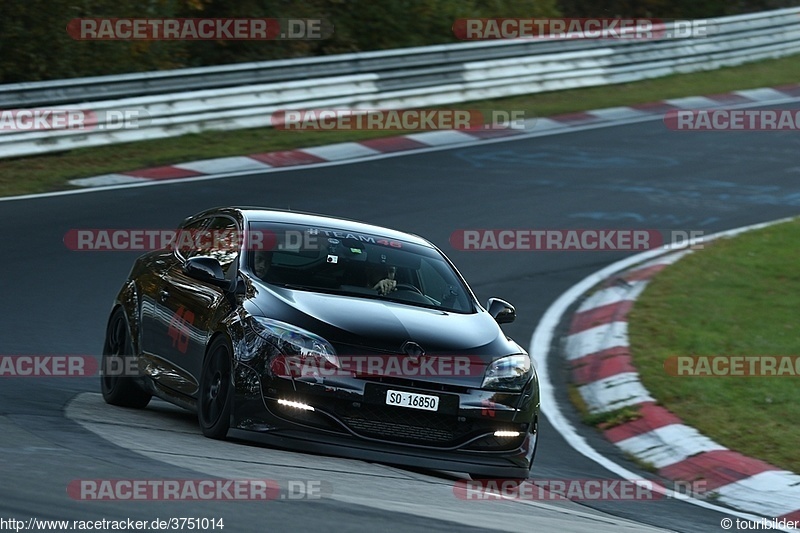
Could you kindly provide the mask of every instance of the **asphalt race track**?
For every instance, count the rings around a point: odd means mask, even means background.
[[[61,239],[72,228],[174,228],[185,216],[215,205],[260,205],[344,216],[421,234],[439,245],[457,264],[482,301],[494,296],[508,299],[517,307],[518,321],[503,328],[525,346],[542,313],[564,291],[589,274],[631,252],[458,252],[449,245],[450,234],[458,229],[507,228],[562,229],[566,228],[700,230],[708,233],[797,214],[800,209],[800,139],[795,132],[669,132],[661,122],[648,122],[342,165],[332,165],[217,180],[199,181],[0,202],[0,212],[7,225],[2,238],[0,355],[100,354],[110,304],[137,253],[68,251]],[[716,532],[723,514],[676,500],[649,502],[487,502],[458,500],[452,485],[462,474],[407,469],[271,449],[257,444],[204,440],[192,415],[155,400],[143,413],[105,406],[100,397],[98,378],[1,378],[0,382],[0,517],[83,520],[96,519],[195,517],[224,518],[225,531],[467,531],[480,530],[630,532],[650,530],[645,525],[677,531]],[[67,485],[74,479],[185,479],[206,477],[321,481],[324,497],[315,501],[282,499],[264,502],[77,501],[67,496]],[[612,478],[612,474],[572,450],[544,419],[533,477],[544,479]],[[584,436],[600,451],[634,471],[641,471],[588,428]],[[574,413],[559,385],[559,399],[565,412]],[[551,375],[563,378],[560,365],[551,361]]]

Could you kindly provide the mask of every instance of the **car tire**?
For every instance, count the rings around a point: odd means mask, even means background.
[[[109,371],[109,367],[120,368],[127,368],[123,361],[122,365],[111,365],[111,361],[116,358],[131,357],[133,350],[126,317],[122,309],[118,307],[112,314],[108,323],[101,362],[101,392],[105,402],[112,405],[131,408],[142,409],[147,406],[151,399],[151,394],[142,389],[135,381],[133,377],[115,375]]]
[[[225,337],[217,337],[210,345],[205,359],[201,375],[197,406],[198,420],[203,434],[207,437],[215,439],[224,439],[227,435],[229,429],[233,402],[232,355],[230,344]]]

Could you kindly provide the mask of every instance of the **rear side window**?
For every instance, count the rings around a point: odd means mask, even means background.
[[[205,218],[192,223],[179,230],[176,235],[175,249],[178,257],[184,260],[198,256],[208,256],[216,258],[220,263],[225,273],[237,262],[240,246],[240,232],[236,221],[231,218],[223,216]]]

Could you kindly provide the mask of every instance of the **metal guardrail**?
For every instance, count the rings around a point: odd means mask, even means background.
[[[535,39],[477,42],[179,70],[6,85],[0,86],[0,109],[60,107],[99,113],[134,109],[150,118],[135,128],[114,129],[18,131],[0,128],[0,158],[39,154],[107,144],[168,137],[210,130],[224,130],[271,126],[270,117],[276,110],[319,108],[403,108],[429,106],[566,89],[622,83],[680,73],[700,71],[800,53],[800,7],[708,20],[709,36],[642,40],[567,40]]]

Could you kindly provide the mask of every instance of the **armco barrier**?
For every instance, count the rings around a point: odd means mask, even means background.
[[[228,130],[271,126],[270,117],[275,110],[291,108],[398,108],[419,107],[626,82],[737,65],[758,60],[800,53],[800,7],[708,20],[709,36],[644,40],[570,40],[530,39],[472,42],[414,48],[147,73],[18,84],[0,86],[0,109],[63,107],[98,112],[134,110],[146,118],[135,128],[82,130],[0,130],[0,158],[55,152],[77,148],[168,137],[210,130]]]

